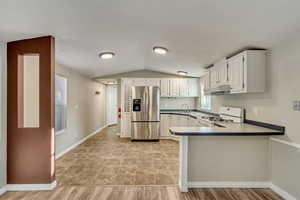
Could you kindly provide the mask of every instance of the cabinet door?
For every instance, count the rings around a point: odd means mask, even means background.
[[[240,54],[233,57],[228,60],[228,67],[229,83],[232,89],[231,88],[231,92],[239,92],[243,91],[244,87],[244,55],[242,54]]]
[[[189,79],[188,82],[188,96],[193,97],[198,97],[199,95],[199,80],[197,79]]]
[[[166,128],[165,133],[166,131],[166,136],[171,136],[170,130],[169,132],[170,127],[174,127],[173,123],[174,125],[174,116],[176,115],[168,115],[167,117],[167,121],[166,126],[167,124]]]
[[[224,85],[228,84],[228,77],[227,64],[227,60],[225,59],[224,59],[220,60],[220,61],[216,63],[214,67],[218,68],[217,69],[218,75],[218,85]]]
[[[177,121],[178,119],[178,126],[181,127],[187,127],[187,119],[188,117],[187,116],[179,115]]]
[[[211,68],[210,71],[210,87],[213,88],[217,88],[218,86],[219,78],[218,76],[219,72],[218,74],[218,70],[215,66]]]
[[[170,79],[170,96],[177,97],[179,96],[179,79]]]
[[[169,132],[168,130],[169,128],[168,115],[162,114],[164,115],[160,115],[160,135],[163,136],[168,136],[168,132]]]
[[[180,96],[183,97],[187,97],[189,96],[188,83],[188,79],[179,79],[179,87],[180,91],[178,92],[180,92]]]
[[[168,79],[161,79],[160,82],[161,95],[162,97],[166,97],[170,96],[170,80]]]
[[[210,85],[210,73],[208,72],[207,74],[203,76],[203,78],[204,90],[207,90],[211,88]]]

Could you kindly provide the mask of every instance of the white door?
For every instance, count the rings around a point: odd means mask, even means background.
[[[243,90],[244,88],[244,55],[242,54],[240,54],[233,57],[228,60],[228,64],[229,82],[232,89],[231,91],[234,92],[239,92]]]
[[[117,87],[109,86],[107,88],[107,124],[110,125],[117,124],[118,119],[117,117],[118,113],[117,96]]]

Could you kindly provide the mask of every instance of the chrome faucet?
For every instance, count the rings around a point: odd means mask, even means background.
[[[188,104],[182,104],[182,106],[181,106],[185,113],[190,113],[190,108]]]

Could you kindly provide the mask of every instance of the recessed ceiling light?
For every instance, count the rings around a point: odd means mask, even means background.
[[[153,47],[153,50],[155,54],[163,55],[167,54],[168,50],[167,48],[161,47]]]
[[[178,71],[176,72],[180,75],[182,75],[186,76],[188,73],[189,72],[182,71]]]
[[[116,55],[112,52],[102,52],[104,53],[100,53],[99,56],[101,59],[110,59],[114,57]]]

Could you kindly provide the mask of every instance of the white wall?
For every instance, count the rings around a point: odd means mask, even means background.
[[[226,96],[216,96],[212,98],[212,109],[217,112],[221,105],[238,106],[245,107],[246,109],[247,119],[261,121],[284,126],[286,127],[286,135],[278,138],[294,143],[300,144],[300,128],[299,124],[300,120],[300,111],[292,111],[292,101],[300,99],[300,35],[295,37],[288,40],[272,48],[267,59],[267,92],[260,94],[228,95]],[[272,174],[271,178],[279,187],[283,188],[288,192],[300,199],[300,194],[298,188],[300,188],[300,170],[300,150],[285,144],[277,144],[277,142],[272,142],[272,163],[271,168]]]
[[[68,101],[67,110],[67,131],[61,134],[56,136],[56,154],[58,154],[85,137],[93,132],[106,125],[106,89],[104,85],[94,81],[80,74],[79,73],[64,66],[57,64],[56,67],[56,73],[63,76],[67,78]],[[94,93],[99,90],[100,94],[98,96]]]
[[[0,188],[4,185],[6,184],[6,141],[7,137],[6,132],[6,83],[7,78],[6,77],[6,69],[6,44],[0,43]]]

